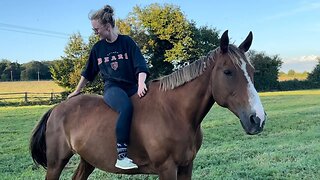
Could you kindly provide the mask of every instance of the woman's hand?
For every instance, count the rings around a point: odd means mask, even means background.
[[[86,77],[81,76],[80,80],[77,86],[75,91],[68,95],[67,99],[69,99],[80,94],[81,93],[81,89],[85,87],[85,86],[88,81],[88,80],[84,78]]]
[[[75,91],[73,92],[67,96],[67,99],[69,99],[80,94],[80,91]]]
[[[140,98],[141,98],[146,94],[148,89],[147,88],[145,83],[143,82],[141,83],[139,83],[138,88],[138,92],[137,93]]]
[[[137,93],[140,98],[142,98],[147,93],[147,89],[148,90],[146,85],[145,82],[147,75],[146,73],[142,72],[140,74],[139,72],[138,79],[138,91]]]

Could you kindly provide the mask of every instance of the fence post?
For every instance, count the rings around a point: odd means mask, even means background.
[[[26,104],[28,101],[27,96],[27,92],[25,92],[25,98],[24,96],[25,99]]]
[[[52,103],[53,99],[53,94],[55,93],[51,92],[51,95],[50,100]]]

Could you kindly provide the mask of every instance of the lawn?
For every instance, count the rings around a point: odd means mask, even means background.
[[[204,135],[204,142],[194,162],[193,175],[193,179],[197,180],[208,179],[291,179],[319,179],[320,173],[320,90],[312,90],[310,91],[279,92],[269,93],[261,93],[262,102],[268,115],[268,120],[266,123],[265,129],[261,134],[254,136],[250,136],[245,134],[237,118],[228,110],[215,105],[207,115],[202,124]],[[0,175],[1,179],[44,179],[45,170],[34,166],[28,150],[29,140],[31,132],[41,115],[52,106],[25,106],[23,107],[0,107],[0,163]],[[156,179],[156,176],[141,176],[113,175],[96,169],[89,179]],[[63,173],[62,179],[70,179],[75,168],[78,158],[74,158]]]

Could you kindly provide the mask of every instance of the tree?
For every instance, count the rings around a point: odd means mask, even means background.
[[[196,27],[196,23],[195,22],[191,22],[192,36],[192,38],[194,41],[195,42],[194,47],[190,52],[192,56],[191,61],[197,60],[200,57],[205,55],[212,50],[216,49],[219,45],[220,41],[219,36],[219,32],[214,28],[210,28],[207,26],[202,26],[199,28]]]
[[[158,4],[152,4],[144,8],[136,6],[126,21],[130,24],[130,34],[137,42],[141,47],[142,52],[148,60],[152,77],[154,78],[168,74],[172,72],[173,66],[170,62],[175,61],[188,60],[192,57],[187,51],[194,46],[194,42],[192,39],[192,33],[190,23],[186,19],[184,15],[178,7],[166,4],[162,6]]]
[[[51,76],[49,68],[49,64],[47,64],[37,61],[31,61],[31,62],[23,64],[22,65],[21,70],[22,68],[21,75],[21,80],[46,80],[51,79]]]
[[[88,58],[90,51],[92,47],[99,39],[96,35],[90,35],[88,44],[84,43],[82,36],[79,34],[73,34],[70,38],[69,42],[65,49],[65,55],[61,57],[61,59],[54,62],[54,64],[50,67],[50,71],[55,82],[61,86],[66,88],[69,92],[73,91],[76,87],[80,79],[82,70],[84,68]],[[89,83],[84,90],[86,92],[90,92],[101,93],[103,90],[103,84],[101,78],[97,78],[93,83]]]
[[[61,60],[57,60],[54,64],[50,69],[50,71],[55,82],[61,86],[66,88],[68,91],[72,91],[76,87],[78,80],[79,82],[80,76],[79,68],[80,66],[81,68],[84,63],[88,53],[87,47],[84,42],[83,39],[80,34],[73,34],[70,38],[68,45],[65,48],[65,55],[60,58],[62,58]]]
[[[4,81],[16,81],[20,80],[21,68],[19,63],[15,62],[16,63],[10,63],[12,62],[8,61],[6,66],[3,71],[1,75],[1,80]]]
[[[278,79],[279,70],[283,62],[281,60],[277,55],[271,57],[262,52],[258,53],[254,51],[249,51],[249,55],[251,62],[255,69],[255,77],[254,79],[255,83],[255,87],[259,90],[265,91],[278,89],[279,83],[277,79]]]
[[[293,76],[297,73],[293,70],[291,68],[288,72],[289,77],[290,76]]]
[[[195,22],[189,22],[181,11],[179,7],[167,4],[163,5],[156,4],[152,4],[143,8],[136,6],[125,20],[118,20],[117,24],[121,33],[128,34],[140,45],[142,52],[148,61],[152,77],[152,79],[171,73],[173,69],[187,62],[192,62],[217,47],[219,43],[218,32],[214,29],[210,28],[206,26],[197,28]]]
[[[312,71],[312,72],[308,74],[307,80],[313,82],[320,84],[320,57],[317,58],[318,62],[318,63]]]
[[[10,61],[6,59],[2,59],[0,62],[0,79],[1,81],[5,81],[8,79],[6,77],[8,76],[4,75],[3,76],[4,71],[7,67],[10,63],[11,65],[11,62]]]

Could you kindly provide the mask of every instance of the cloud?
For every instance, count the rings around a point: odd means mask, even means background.
[[[283,60],[283,63],[280,70],[286,72],[291,69],[296,71],[299,72],[305,72],[303,71],[311,72],[317,64],[318,63],[318,59],[320,59],[320,56],[314,55],[306,55],[308,56],[303,56],[287,58]]]
[[[306,55],[308,56],[303,56],[297,57],[287,58],[285,62],[286,63],[290,64],[291,63],[306,62],[315,62],[319,61],[316,59],[320,58],[320,56],[314,55]]]

